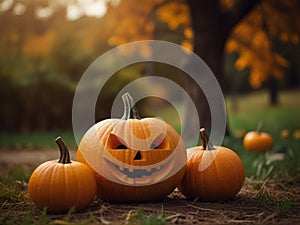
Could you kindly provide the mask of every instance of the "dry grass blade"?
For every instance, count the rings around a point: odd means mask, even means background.
[[[175,191],[161,202],[122,204],[107,203],[98,198],[94,200],[90,207],[83,211],[70,214],[66,220],[66,215],[54,214],[49,215],[35,209],[24,189],[14,193],[14,199],[1,199],[0,212],[0,224],[25,224],[24,221],[29,220],[33,224],[111,224],[115,225],[122,224],[139,224],[140,220],[134,221],[131,218],[142,218],[144,222],[154,218],[166,224],[233,224],[300,224],[300,188],[299,184],[285,185],[271,180],[257,181],[248,180],[245,184],[240,193],[233,199],[229,201],[212,203],[195,200],[189,200],[182,196],[179,191]],[[141,212],[140,217],[135,217],[140,209]],[[150,216],[155,214],[155,218]],[[164,214],[163,218],[160,216]]]

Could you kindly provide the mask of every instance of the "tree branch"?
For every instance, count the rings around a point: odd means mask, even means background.
[[[230,32],[232,28],[246,16],[261,0],[246,0],[248,1],[240,0],[236,0],[234,4],[231,8],[227,10],[222,12],[222,14],[224,21],[225,30],[228,32]]]

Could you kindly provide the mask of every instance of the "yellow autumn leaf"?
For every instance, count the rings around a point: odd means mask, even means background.
[[[114,46],[120,45],[126,43],[126,40],[123,38],[119,36],[113,36],[108,39],[108,44],[111,45],[116,45]]]
[[[242,71],[244,69],[248,66],[248,62],[245,57],[241,56],[236,60],[235,64],[235,68],[239,71]]]
[[[149,33],[153,32],[153,31],[155,27],[154,23],[152,22],[150,22],[146,24],[145,28],[146,32],[150,32]]]
[[[270,48],[270,42],[266,36],[265,32],[264,31],[260,31],[256,33],[255,34],[252,40],[252,47],[253,47],[257,49],[266,48]]]
[[[191,41],[189,40],[184,40],[183,42],[182,40],[181,46],[189,50],[189,51],[193,51],[193,45]]]
[[[239,45],[235,39],[231,38],[230,38],[227,43],[225,47],[226,52],[231,53],[238,50],[239,46]]]
[[[259,70],[255,69],[251,70],[249,78],[249,82],[251,86],[255,89],[259,88],[262,84],[264,80],[265,75]]]
[[[290,63],[283,57],[280,55],[276,53],[274,54],[274,58],[277,64],[278,63],[280,66],[285,67],[289,67]]]
[[[177,29],[180,25],[186,26],[190,24],[190,19],[188,6],[185,3],[181,2],[170,1],[170,2],[162,6],[158,9],[156,13],[159,19],[163,22],[167,23],[169,28],[173,30]]]
[[[193,37],[193,31],[191,27],[188,27],[184,29],[184,36],[188,39],[192,39]]]

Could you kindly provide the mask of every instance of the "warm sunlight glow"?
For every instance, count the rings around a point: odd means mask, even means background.
[[[67,18],[70,20],[75,20],[79,18],[84,15],[88,16],[97,17],[101,17],[105,14],[107,10],[106,5],[106,0],[78,0],[78,2],[76,3],[71,4],[67,6]]]
[[[0,5],[0,11],[5,11],[9,9],[13,4],[13,0],[5,0],[1,2]]]

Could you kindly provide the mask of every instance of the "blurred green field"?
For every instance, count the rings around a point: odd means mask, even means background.
[[[242,160],[245,166],[247,176],[255,178],[267,178],[267,177],[300,181],[300,123],[300,91],[294,91],[284,92],[280,93],[280,105],[271,107],[268,103],[268,94],[265,92],[258,92],[235,98],[230,97],[226,98],[227,111],[228,115],[228,123],[232,136],[224,138],[223,145],[232,149],[238,153]],[[56,144],[54,140],[57,136],[61,136],[70,148],[76,148],[76,144],[72,131],[52,131],[50,132],[36,132],[28,134],[0,134],[0,149],[32,149],[56,148]],[[256,125],[260,120],[264,123],[263,130],[271,133],[274,139],[275,145],[271,150],[264,154],[249,152],[243,148],[241,134],[247,131],[256,129]],[[147,114],[151,115],[154,110],[161,110],[155,114],[164,119],[177,129],[180,129],[178,114],[174,108],[168,107],[166,108],[158,107],[158,109],[152,109]],[[275,154],[279,153],[286,155],[283,160],[272,161],[268,160]],[[283,129],[288,130],[288,136],[284,139],[280,136]]]
[[[38,132],[37,131],[30,133],[26,134],[10,133],[0,133],[0,152],[2,148],[3,149],[35,149],[52,148],[56,148],[57,146],[55,142],[55,139],[59,136],[61,136],[66,144],[70,148],[76,148],[76,143],[72,131],[60,131]]]
[[[228,97],[226,100],[229,127],[234,137],[225,137],[223,144],[235,150],[241,158],[245,166],[247,176],[262,179],[271,178],[275,178],[294,181],[299,181],[300,163],[300,139],[299,135],[300,129],[300,90],[293,90],[295,91],[281,92],[279,98],[279,105],[275,106],[270,106],[267,92],[258,92],[236,98]],[[263,154],[259,153],[250,152],[244,149],[242,143],[242,137],[244,133],[250,130],[255,130],[259,120],[264,123],[263,131],[268,132],[273,136],[274,142],[274,147],[269,151]],[[283,129],[287,131],[287,137],[283,138],[282,133]],[[271,160],[273,159],[280,159],[281,155],[285,158],[281,160]]]
[[[276,139],[280,137],[281,131],[284,129],[288,129],[291,133],[300,128],[300,90],[296,90],[292,91],[286,92],[281,92],[279,98],[279,106],[270,106],[267,92],[259,92],[243,96],[237,98],[229,97],[226,100],[227,110],[230,129],[234,132],[236,132],[241,129],[250,130],[256,129],[256,124],[261,120],[264,124],[264,130],[272,133],[272,134]],[[237,110],[234,109],[236,105]]]

